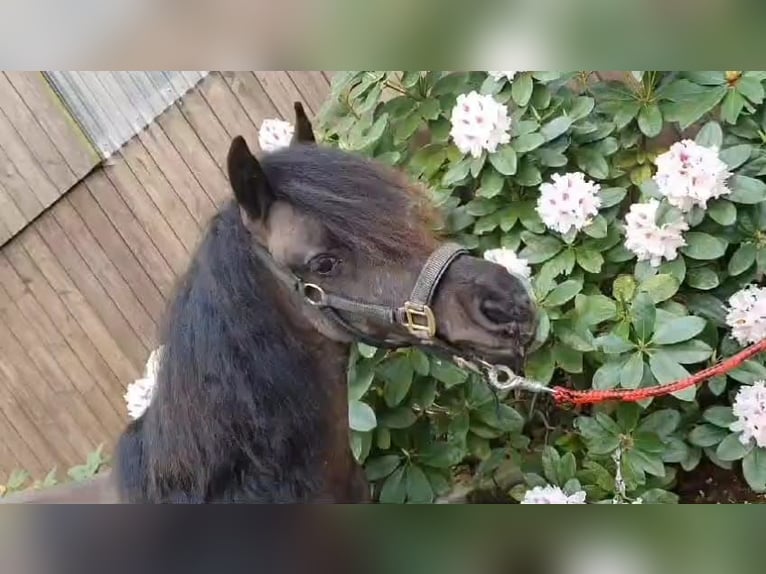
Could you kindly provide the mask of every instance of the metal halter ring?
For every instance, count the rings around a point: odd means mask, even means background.
[[[326,299],[326,295],[323,289],[318,285],[311,283],[302,284],[302,294],[308,303],[314,306],[320,306],[324,305]]]
[[[405,317],[405,325],[409,332],[413,335],[420,338],[433,338],[436,333],[436,321],[432,309],[427,305],[419,304],[408,301],[403,306]]]

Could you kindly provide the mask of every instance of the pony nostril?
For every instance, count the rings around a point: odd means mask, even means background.
[[[480,304],[479,309],[483,316],[492,323],[498,326],[503,326],[523,319],[517,306],[507,301],[503,301],[495,299],[485,299]]]

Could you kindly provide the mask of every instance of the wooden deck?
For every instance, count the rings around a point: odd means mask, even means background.
[[[98,166],[92,149],[85,146],[77,127],[42,111],[58,104],[36,74],[0,74],[0,246],[5,232],[7,241],[0,251],[0,478],[15,468],[24,468],[38,478],[55,465],[62,471],[85,460],[86,454],[104,442],[108,451],[128,418],[122,396],[127,385],[140,375],[155,341],[156,327],[177,277],[185,269],[206,222],[230,193],[223,167],[230,138],[241,133],[257,149],[257,129],[265,117],[291,117],[293,100],[302,100],[310,113],[316,113],[330,90],[327,75],[321,72],[279,72],[213,73],[106,162]]]

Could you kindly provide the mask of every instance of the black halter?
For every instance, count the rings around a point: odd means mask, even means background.
[[[435,250],[426,261],[416,281],[409,299],[398,308],[358,301],[326,292],[322,287],[314,283],[308,283],[276,263],[268,251],[259,245],[254,246],[255,252],[276,278],[291,291],[301,296],[306,303],[319,309],[334,323],[357,340],[375,347],[394,348],[412,344],[432,351],[463,368],[467,368],[486,377],[490,384],[502,390],[513,388],[527,388],[532,385],[538,390],[540,385],[520,377],[503,365],[493,365],[477,356],[464,353],[436,336],[436,320],[432,306],[434,297],[440,282],[448,268],[457,258],[469,252],[456,243],[445,243]],[[387,337],[379,339],[364,332],[345,319],[341,313],[352,315],[403,327],[417,340],[411,343]]]

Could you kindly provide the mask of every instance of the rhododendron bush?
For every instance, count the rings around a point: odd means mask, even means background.
[[[539,329],[526,365],[526,375],[544,383],[581,389],[640,388],[671,382],[709,366],[766,336],[766,289],[761,286],[766,265],[766,116],[764,110],[764,72],[626,72],[621,80],[606,82],[583,72],[360,72],[339,72],[316,128],[324,143],[370,156],[399,168],[421,182],[445,213],[445,231],[476,253],[530,278],[540,309]],[[353,451],[375,485],[376,498],[384,502],[428,502],[461,490],[531,503],[674,502],[681,476],[709,463],[732,471],[757,492],[766,491],[766,369],[762,356],[697,388],[637,404],[605,404],[574,409],[557,407],[545,396],[494,392],[483,380],[416,349],[385,351],[358,345],[348,374]]]

